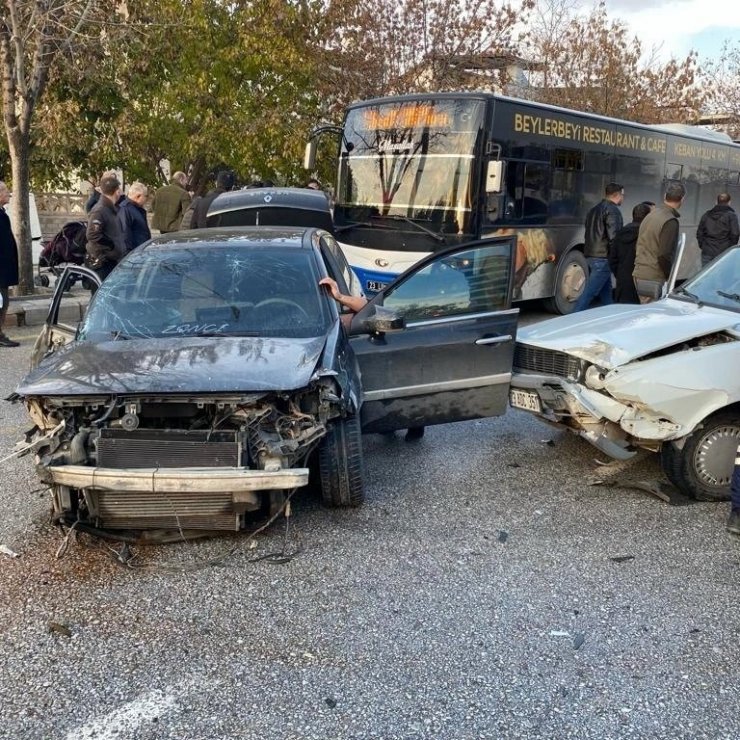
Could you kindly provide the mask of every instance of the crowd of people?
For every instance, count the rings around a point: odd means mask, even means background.
[[[676,181],[666,187],[663,201],[660,205],[644,200],[632,208],[632,221],[624,226],[621,210],[625,195],[623,186],[613,182],[606,185],[604,199],[586,213],[584,255],[588,260],[589,274],[582,292],[575,305],[574,312],[588,309],[597,300],[602,305],[608,305],[615,301],[619,303],[643,303],[659,298],[674,266],[679,238],[680,209],[686,195],[685,185]],[[717,205],[702,215],[697,231],[697,238],[703,266],[740,241],[740,229],[737,215],[730,205],[731,196],[721,192],[717,197]]]

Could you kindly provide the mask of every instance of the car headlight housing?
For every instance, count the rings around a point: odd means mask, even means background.
[[[587,387],[595,390],[599,390],[603,389],[606,383],[606,377],[607,371],[604,369],[596,365],[591,365],[586,369],[585,376],[585,383]]]

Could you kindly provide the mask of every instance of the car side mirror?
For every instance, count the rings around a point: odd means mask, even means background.
[[[354,318],[351,325],[351,334],[371,334],[380,335],[391,332],[404,330],[406,325],[404,317],[394,309],[386,308],[382,306],[374,306],[374,310],[372,314],[368,315],[364,315],[364,310],[357,314]]]

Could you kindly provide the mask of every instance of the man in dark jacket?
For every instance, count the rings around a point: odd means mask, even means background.
[[[218,195],[231,190],[234,185],[234,174],[228,171],[220,171],[217,176],[216,184],[216,188],[199,199],[194,208],[192,222],[192,228],[207,228],[207,216],[209,207]]]
[[[153,216],[152,221],[152,227],[163,233],[169,233],[178,231],[184,214],[190,204],[190,195],[186,189],[187,177],[183,172],[179,171],[174,173],[169,184],[158,189],[154,194],[152,205]]]
[[[148,193],[147,187],[143,183],[135,182],[130,186],[126,197],[119,202],[118,219],[128,253],[151,238],[151,234],[147,219],[147,213],[144,207]]]
[[[92,269],[104,280],[120,260],[126,253],[126,248],[117,215],[118,209],[117,204],[121,194],[121,185],[116,176],[108,176],[101,179],[100,186],[101,196],[89,215],[87,233],[87,265]]]
[[[593,300],[598,297],[602,305],[612,304],[612,277],[607,258],[610,244],[623,225],[623,220],[619,208],[624,198],[624,190],[621,184],[609,183],[605,189],[605,198],[587,213],[585,228],[585,243],[584,252],[589,264],[589,274],[582,293],[572,310],[577,311],[589,308]]]
[[[616,286],[614,296],[615,302],[620,303],[636,304],[640,303],[639,297],[636,290],[632,273],[634,269],[636,246],[640,224],[656,205],[646,201],[634,206],[632,213],[632,222],[626,225],[618,231],[610,247],[608,259],[610,269],[616,279]]]
[[[731,196],[726,193],[722,193],[717,196],[717,205],[705,213],[701,219],[697,231],[698,244],[701,251],[702,266],[707,264],[716,257],[730,247],[735,246],[740,240],[740,227],[736,213],[730,206]]]
[[[9,301],[9,288],[18,284],[19,272],[17,246],[11,227],[10,219],[5,210],[5,205],[10,201],[10,193],[5,183],[0,180],[0,347],[16,347],[20,344],[6,336],[3,332],[4,322],[7,314]]]

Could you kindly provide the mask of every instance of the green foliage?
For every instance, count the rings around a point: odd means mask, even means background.
[[[192,170],[191,187],[198,189],[217,164],[234,170],[243,181],[259,178],[291,183],[302,178],[302,150],[309,130],[317,115],[317,98],[312,85],[313,72],[306,35],[305,10],[284,0],[239,1],[225,4],[219,0],[144,0],[130,7],[126,44],[96,59],[87,70],[66,71],[53,79],[37,129],[38,171],[44,179],[75,168],[90,178],[110,166],[123,168],[127,182],[137,178],[155,187],[163,182],[160,160],[169,159],[172,169]]]

